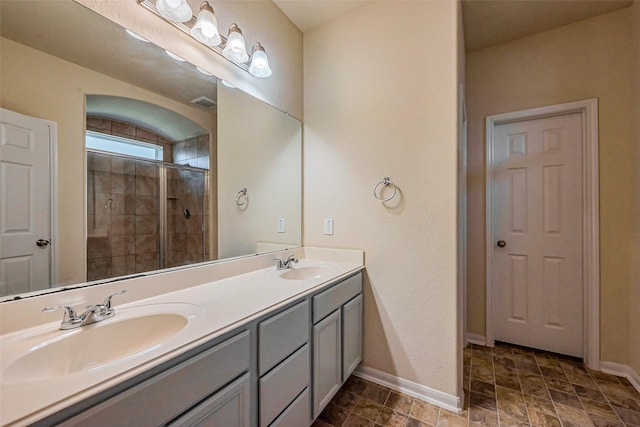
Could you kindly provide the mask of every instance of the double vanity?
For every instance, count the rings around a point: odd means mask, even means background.
[[[231,427],[295,427],[310,426],[362,359],[362,286],[363,252],[314,248],[298,249],[181,269],[89,287],[51,293],[0,304],[1,333],[0,338],[0,425],[21,425],[174,426],[209,425]],[[111,303],[115,316],[94,323],[61,331],[61,321],[67,310],[41,313],[44,307],[69,305],[76,308],[98,303],[123,289],[128,292],[114,297]],[[277,270],[273,258],[287,259],[290,255],[300,260]]]

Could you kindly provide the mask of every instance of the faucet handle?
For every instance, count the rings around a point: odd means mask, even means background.
[[[65,306],[56,306],[46,307],[41,311],[44,312],[49,312],[54,311],[60,309],[66,310],[63,318],[63,322],[75,322],[79,320],[79,319],[76,312],[72,307],[64,305]]]
[[[123,290],[121,291],[108,296],[104,301],[102,305],[105,310],[110,310],[112,307],[111,299],[115,296],[119,296],[124,294],[127,293],[127,290]]]

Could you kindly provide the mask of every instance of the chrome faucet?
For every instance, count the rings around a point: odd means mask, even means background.
[[[90,305],[85,307],[86,311],[78,316],[75,309],[70,306],[59,306],[47,307],[42,310],[44,312],[48,312],[60,309],[66,310],[62,321],[60,325],[60,330],[65,330],[77,328],[111,318],[115,316],[115,310],[112,306],[111,300],[113,297],[125,294],[128,291],[124,290],[108,296],[102,304]]]
[[[284,260],[280,258],[276,258],[273,260],[277,262],[276,267],[277,270],[283,270],[291,268],[293,263],[298,263],[299,261],[294,255],[290,255],[286,260]]]

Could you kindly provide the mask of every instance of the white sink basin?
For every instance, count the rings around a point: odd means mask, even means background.
[[[28,338],[30,348],[2,370],[2,384],[21,384],[35,382],[73,374],[101,369],[124,360],[129,360],[156,349],[169,339],[179,334],[200,311],[198,307],[187,304],[160,304],[156,306],[140,306],[116,311],[116,316],[111,319],[67,331],[62,331],[40,334],[40,343],[37,336]]]
[[[287,280],[293,280],[302,281],[318,279],[332,275],[339,270],[333,265],[316,262],[303,260],[296,264],[295,264],[290,268],[283,270],[272,269],[268,271],[280,278]]]

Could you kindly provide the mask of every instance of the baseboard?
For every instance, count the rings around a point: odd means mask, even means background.
[[[600,361],[600,368],[602,372],[609,374],[626,377],[639,392],[640,392],[640,376],[631,366],[614,362]]]
[[[460,398],[437,390],[390,374],[371,368],[364,366],[359,366],[354,372],[355,376],[371,381],[389,388],[428,402],[453,412],[460,413],[462,410]]]
[[[467,344],[474,344],[484,346],[486,346],[486,338],[484,335],[469,333],[466,334]]]

